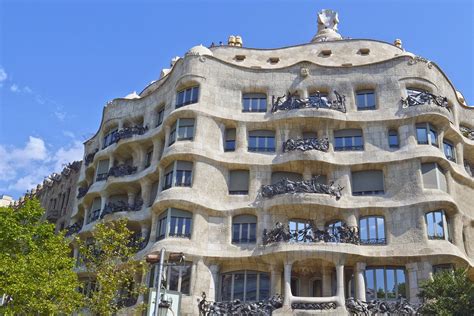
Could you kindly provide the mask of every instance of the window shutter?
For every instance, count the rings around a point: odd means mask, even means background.
[[[234,216],[233,221],[234,224],[238,224],[253,223],[257,223],[257,217],[253,215],[249,215],[245,214],[247,215],[242,215]]]
[[[188,161],[177,161],[177,170],[183,170],[192,171],[193,165],[193,163]]]
[[[251,98],[253,99],[266,98],[266,94],[260,93],[245,93],[244,95],[243,93],[243,98],[246,99]]]
[[[437,164],[435,163],[425,163],[421,165],[421,167],[423,178],[423,184],[424,188],[432,189],[436,189],[438,188],[437,175],[436,175],[438,171]]]
[[[93,211],[101,209],[101,198],[98,198],[98,197],[94,199],[91,207],[91,211]]]
[[[165,175],[173,171],[174,163],[170,163],[165,169],[164,171],[164,175]]]
[[[257,130],[255,131],[251,131],[249,132],[249,136],[255,137],[259,136],[260,137],[274,137],[275,135],[274,131],[268,130]]]
[[[180,127],[185,126],[194,126],[194,118],[181,118],[180,117],[179,122]]]
[[[192,218],[192,213],[184,210],[175,208],[171,208],[171,216],[182,217],[188,218]]]
[[[368,171],[361,171],[352,173],[352,192],[378,191],[384,191],[384,187],[383,172],[380,170],[372,170]]]
[[[346,129],[342,130],[338,130],[334,132],[334,137],[349,137],[362,136],[362,130],[358,129]]]
[[[438,165],[437,164],[437,169],[439,184],[439,189],[443,190],[443,191],[447,192],[447,187],[446,178],[444,173]]]
[[[247,170],[232,170],[234,171],[230,171],[230,176],[229,191],[248,191],[249,185],[249,171]]]
[[[236,138],[236,129],[227,129],[225,135],[225,139],[228,140],[235,140]]]

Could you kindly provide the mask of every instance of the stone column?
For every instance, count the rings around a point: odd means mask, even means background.
[[[323,297],[327,297],[332,296],[331,277],[331,269],[328,267],[324,266],[322,269],[322,295]]]
[[[153,148],[152,161],[152,165],[154,161],[159,161],[160,155],[161,155],[160,150],[160,149],[162,145],[162,139],[160,138],[154,138],[153,141]]]
[[[216,300],[218,296],[217,289],[218,291],[218,280],[219,272],[220,268],[219,265],[214,264],[208,267],[211,273],[211,280],[210,280],[208,300],[212,301],[216,301]]]
[[[109,198],[108,194],[102,193],[101,196],[101,214],[103,211],[104,210]]]
[[[460,142],[455,145],[455,150],[456,160],[459,165],[463,168],[464,168],[464,161],[463,144]]]
[[[141,179],[140,183],[141,189],[141,197],[143,201],[143,205],[144,207],[148,207],[150,202],[151,194],[151,190],[152,184],[150,180],[146,179]]]
[[[307,166],[304,166],[303,174],[302,177],[303,175],[303,180],[311,180],[312,176],[311,168],[310,167],[306,165]]]
[[[292,263],[285,263],[284,266],[284,298],[283,305],[289,307],[291,304],[291,299],[292,295],[291,288],[291,279]]]
[[[344,282],[344,265],[340,263],[336,263],[336,280],[337,284],[336,291],[336,296],[338,297],[338,301],[340,306],[344,306],[345,304]]]
[[[271,268],[271,296],[278,294],[281,294],[281,275],[282,273],[281,268],[280,268],[276,265],[272,265]]]
[[[128,205],[130,206],[134,205],[135,202],[135,198],[136,194],[135,192],[129,192],[127,193],[128,199]]]
[[[408,276],[408,286],[409,284],[408,292],[409,302],[412,304],[417,304],[419,301],[417,295],[419,291],[418,287],[417,268],[417,264],[415,261],[414,263],[410,263],[406,264],[406,269]]]
[[[357,262],[355,266],[355,279],[354,277],[355,283],[355,293],[356,299],[363,300],[361,301],[366,301],[365,281],[364,276],[365,271],[366,267],[366,263],[361,262]]]
[[[241,152],[246,152],[247,150],[247,130],[246,126],[244,122],[239,122],[237,127],[236,130],[236,151]]]
[[[457,213],[452,216],[451,225],[452,236],[451,236],[453,244],[457,246],[461,251],[464,251],[463,239],[462,234],[463,227],[462,216],[460,213]],[[449,227],[447,227],[447,228],[449,232]]]
[[[199,296],[202,294],[200,293],[195,293],[195,288],[197,283],[198,271],[198,265],[201,261],[202,263],[202,258],[198,257],[200,258],[195,258],[192,262],[191,272],[190,287],[190,295]]]

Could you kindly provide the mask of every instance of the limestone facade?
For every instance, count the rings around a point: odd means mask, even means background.
[[[85,143],[85,155],[78,181],[79,198],[71,222],[83,226],[78,235],[86,237],[98,221],[128,217],[131,227],[147,241],[138,257],[157,252],[164,247],[169,252],[184,252],[188,263],[174,290],[181,290],[180,315],[198,315],[197,301],[205,291],[209,300],[244,299],[261,299],[274,294],[283,294],[284,307],[280,313],[313,313],[291,308],[292,304],[315,302],[334,302],[342,313],[347,297],[393,299],[393,295],[403,294],[411,303],[417,303],[418,285],[438,269],[449,267],[474,267],[474,142],[460,128],[474,129],[474,109],[467,107],[460,94],[436,64],[405,51],[399,46],[374,40],[338,39],[276,49],[254,49],[234,46],[196,47],[175,62],[162,78],[146,87],[137,97],[116,99],[105,105],[98,133]],[[361,242],[351,243],[337,241],[301,242],[294,236],[288,241],[264,243],[264,232],[270,232],[279,221],[291,230],[311,223],[311,230],[327,231],[337,220],[357,229]],[[324,184],[334,183],[343,187],[341,198],[319,193],[286,193],[267,198],[261,196],[261,186],[275,183],[271,175],[310,181],[316,174]],[[335,101],[338,94],[345,97],[345,112],[327,108],[302,108],[272,112],[272,102],[289,92],[305,100],[318,91]],[[316,150],[283,152],[283,143],[288,140],[315,137],[329,139],[328,152]],[[407,107],[401,102],[415,91],[446,97],[447,107],[431,102]],[[363,95],[374,100],[375,108],[361,109]],[[233,183],[233,171],[247,171],[248,179],[242,175]]]

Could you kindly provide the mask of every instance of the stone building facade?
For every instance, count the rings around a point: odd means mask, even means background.
[[[179,315],[198,315],[198,298],[205,292],[209,301],[259,301],[281,293],[284,306],[273,313],[280,314],[313,313],[312,309],[329,308],[326,313],[345,313],[346,298],[394,300],[400,295],[416,305],[419,284],[437,271],[466,266],[472,271],[474,261],[474,109],[468,107],[462,96],[436,64],[404,50],[399,39],[393,44],[368,39],[343,39],[337,31],[337,13],[327,10],[319,13],[317,33],[310,43],[276,49],[255,49],[242,47],[240,38],[231,37],[228,45],[211,47],[195,46],[161,73],[161,78],[148,86],[139,94],[113,100],[105,106],[98,133],[85,143],[85,155],[78,179],[77,206],[71,220],[80,236],[87,236],[97,222],[127,217],[131,228],[146,240],[138,256],[159,252],[164,247],[169,252],[184,252],[187,261],[181,266],[167,269],[165,276],[168,290],[181,293]],[[142,281],[153,284],[148,275]]]

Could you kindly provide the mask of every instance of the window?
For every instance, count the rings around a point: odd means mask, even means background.
[[[145,161],[145,168],[148,168],[151,164],[153,153],[153,148],[152,148],[148,150],[146,154]]]
[[[190,282],[191,278],[192,262],[184,262],[176,265],[166,266],[163,267],[163,277],[165,281],[163,286],[165,286],[168,291],[176,291],[185,294],[189,295],[190,291]],[[156,271],[159,265],[154,265],[150,271],[149,277],[148,288],[154,288],[156,287],[155,283],[157,278]]]
[[[446,178],[444,173],[437,163],[425,163],[421,164],[421,168],[423,183],[423,187],[427,189],[439,189],[447,192]]]
[[[291,294],[295,296],[299,296],[300,280],[299,278],[295,277],[291,277],[290,287],[291,289]]]
[[[364,144],[362,132],[360,129],[347,129],[345,130],[339,130],[334,132],[335,141],[334,150],[337,151],[351,151],[364,150]]]
[[[256,230],[257,220],[256,216],[250,215],[240,215],[233,218],[232,231],[232,243],[242,244],[249,243],[256,243]]]
[[[312,230],[310,222],[306,220],[302,220],[294,219],[289,221],[289,228],[291,236],[291,240],[295,242],[309,242],[312,236]]]
[[[171,128],[170,134],[169,137],[169,146],[170,146],[176,141],[189,140],[193,140],[194,132],[194,119],[192,118],[181,118],[176,121],[176,122]]]
[[[364,171],[352,172],[352,195],[356,196],[367,195],[379,195],[384,194],[384,179],[382,170],[370,170]]]
[[[366,294],[366,299],[369,300],[379,299],[384,300],[394,300],[398,298],[398,296],[406,297],[406,282],[405,269],[401,267],[368,267],[365,272]]]
[[[163,122],[164,116],[164,106],[158,109],[157,118],[157,122],[156,127],[160,126]]]
[[[100,197],[96,197],[93,201],[89,211],[87,222],[87,224],[88,224],[99,219],[100,218],[101,208],[101,199]]]
[[[386,244],[385,230],[384,223],[384,218],[381,216],[367,216],[369,217],[364,217],[360,219],[359,224],[360,238],[361,244]]]
[[[225,138],[224,151],[226,152],[231,151],[235,151],[236,141],[235,142],[236,136],[236,129],[226,129],[225,134]]]
[[[398,132],[395,130],[390,130],[388,135],[389,145],[390,148],[399,148],[399,141]]]
[[[298,181],[302,181],[303,178],[301,174],[292,172],[283,172],[277,171],[279,172],[273,172],[271,176],[271,184],[274,184],[282,180],[282,179],[286,179],[297,182]]]
[[[242,101],[243,112],[266,112],[267,110],[267,98],[266,94],[256,93],[249,93],[247,94],[243,94]]]
[[[188,161],[176,161],[170,164],[164,171],[164,183],[163,190],[169,189],[174,186],[191,187],[192,183],[192,173],[193,163]]]
[[[226,273],[221,275],[221,301],[226,301],[239,300],[243,302],[267,300],[270,294],[270,278],[269,273],[254,271],[238,271],[236,272]]]
[[[179,91],[177,94],[176,104],[175,107],[176,109],[181,107],[187,105],[198,102],[199,94],[199,86],[195,86]]]
[[[335,221],[334,221],[326,225],[326,231],[330,234],[334,235],[334,236],[338,235],[339,229],[339,228],[343,226],[344,222],[339,220]]]
[[[173,208],[169,208],[160,215],[158,219],[157,228],[156,240],[160,240],[169,237],[176,237],[191,238],[192,214],[187,211]]]
[[[100,181],[108,179],[107,178],[108,173],[109,169],[109,160],[107,159],[103,160],[100,160],[98,163],[96,178],[96,181]]]
[[[444,210],[439,210],[431,212],[425,214],[426,223],[427,227],[427,232],[428,238],[433,240],[440,239],[444,239],[449,240],[448,225],[448,221],[445,215]]]
[[[451,264],[440,264],[438,265],[434,265],[432,266],[434,275],[435,274],[445,272],[453,272],[454,270],[454,266]]]
[[[255,131],[249,131],[248,151],[253,152],[275,152],[275,137],[273,131],[263,130],[259,130]]]
[[[374,91],[372,90],[365,90],[363,91],[358,91],[356,94],[356,99],[357,109],[360,110],[373,110],[376,108],[375,95]]]
[[[118,131],[117,127],[105,135],[103,139],[103,149],[111,145],[115,142],[115,138]]]
[[[438,141],[437,139],[438,135],[435,127],[432,125],[428,123],[422,123],[416,125],[416,129],[418,144],[430,144],[436,147],[438,147]]]
[[[444,140],[443,143],[444,153],[447,159],[453,162],[456,162],[454,147],[452,143],[447,140]]]
[[[148,205],[149,207],[152,206],[156,198],[158,191],[159,181],[154,181],[151,187],[150,198]]]
[[[247,170],[232,170],[229,174],[229,194],[234,195],[246,195],[248,194],[249,182],[249,171]]]

